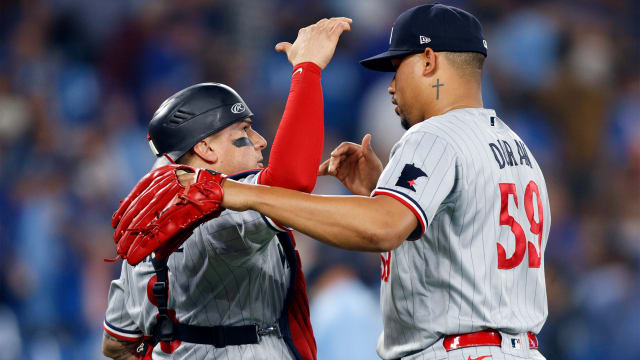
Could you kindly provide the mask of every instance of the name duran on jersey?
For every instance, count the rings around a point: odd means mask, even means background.
[[[513,140],[519,156],[519,163],[514,154],[514,153],[508,141],[499,139],[494,143],[489,143],[489,146],[500,169],[504,169],[506,165],[511,166],[525,165],[532,168],[532,164],[525,146],[522,142],[515,139]]]
[[[377,345],[378,353],[382,359],[412,358],[447,358],[434,345],[446,335],[462,334],[491,328],[507,334],[538,333],[547,318],[547,302],[543,256],[549,233],[551,216],[548,195],[543,175],[534,155],[519,136],[515,133],[491,109],[465,108],[450,111],[412,126],[396,144],[371,196],[388,196],[396,199],[414,213],[419,225],[406,241],[393,250],[380,254],[381,266],[380,297],[384,328]]]

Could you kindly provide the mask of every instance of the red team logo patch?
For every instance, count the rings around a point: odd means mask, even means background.
[[[388,283],[390,272],[391,251],[389,251],[385,254],[381,253],[380,255],[381,259],[381,280]]]

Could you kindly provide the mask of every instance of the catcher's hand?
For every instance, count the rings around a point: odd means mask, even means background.
[[[305,62],[313,62],[322,69],[327,66],[334,54],[337,43],[341,35],[345,31],[350,31],[352,19],[343,17],[336,17],[329,19],[323,19],[314,24],[300,29],[297,37],[294,43],[284,42],[278,43],[275,47],[276,51],[286,53],[291,64],[295,67],[297,64]]]
[[[122,202],[112,218],[112,225],[115,229],[114,238],[118,255],[134,266],[150,254],[155,252],[155,258],[165,259],[184,242],[198,225],[218,216],[223,209],[221,205],[223,194],[222,184],[227,177],[211,170],[193,168],[189,166],[172,164],[155,169],[141,179],[131,192]],[[177,173],[179,171],[194,172],[195,183],[185,186],[180,184]]]

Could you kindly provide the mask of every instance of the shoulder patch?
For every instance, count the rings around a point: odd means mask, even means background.
[[[398,180],[395,185],[401,187],[408,189],[415,192],[416,191],[414,187],[417,179],[421,177],[429,177],[424,171],[417,167],[413,164],[406,164],[403,169]]]

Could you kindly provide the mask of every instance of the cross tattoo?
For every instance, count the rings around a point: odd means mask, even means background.
[[[436,88],[437,91],[436,96],[436,100],[440,99],[439,98],[439,87],[444,86],[444,84],[440,84],[439,82],[439,78],[438,77],[436,85],[433,85],[432,88]]]

